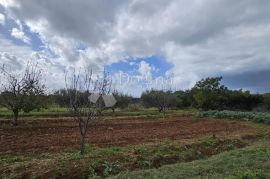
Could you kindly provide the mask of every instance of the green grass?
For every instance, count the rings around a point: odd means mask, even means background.
[[[112,110],[108,109],[103,111],[102,115],[105,116],[119,117],[123,116],[136,117],[145,117],[149,118],[158,117],[163,117],[163,113],[159,113],[157,109],[151,108],[147,109],[143,109],[139,111],[129,111],[126,109],[117,109],[113,114]],[[72,116],[67,108],[51,107],[47,109],[45,109],[35,110],[28,113],[20,112],[19,117],[67,117]],[[166,113],[166,117],[180,116],[183,115],[192,113],[196,110],[192,109],[186,110],[188,109],[184,110],[167,110]],[[12,112],[5,108],[0,108],[0,117],[5,118],[11,118],[12,116]]]
[[[205,111],[197,112],[196,115],[198,117],[209,117],[220,118],[224,118],[236,120],[243,120],[255,122],[267,124],[270,124],[270,113],[262,112],[248,112],[230,111],[226,111],[228,110],[221,111],[214,110],[210,111]]]
[[[93,176],[105,177],[112,176],[124,171],[131,171],[141,169],[147,169],[159,167],[167,164],[171,164],[179,162],[186,162],[200,159],[204,159],[219,153],[240,147],[244,147],[246,143],[238,139],[225,139],[217,137],[209,137],[188,145],[181,145],[168,141],[164,143],[153,145],[146,145],[144,144],[133,147],[114,147],[102,148],[91,145],[87,145],[85,155],[80,155],[79,150],[68,150],[62,153],[56,154],[35,154],[37,155],[30,154],[22,156],[18,155],[7,155],[1,156],[0,171],[6,177],[14,176],[14,173],[10,170],[1,170],[1,168],[10,167],[16,169],[18,178],[26,170],[17,166],[28,166],[27,168],[32,168],[28,165],[33,161],[37,160],[41,163],[50,159],[50,163],[43,165],[43,170],[48,171],[54,171],[53,177],[62,177],[64,178],[72,174],[75,178],[82,177],[95,177]],[[13,167],[15,163],[17,167]]]
[[[6,165],[12,163],[17,162],[21,162],[27,160],[27,157],[21,156],[12,155],[8,154],[10,155],[5,155],[1,156],[0,161],[0,166]]]
[[[152,178],[154,179],[159,178],[169,178],[167,179],[176,178],[244,178],[250,179],[253,178],[270,178],[270,146],[268,145],[263,147],[250,147],[243,149],[230,151],[217,155],[205,160],[197,160],[192,162],[175,164],[171,165],[163,166],[157,169],[142,170],[131,172],[126,172],[112,178],[131,178],[129,179]]]
[[[159,146],[140,145],[136,147],[134,152],[137,156],[136,164],[138,168],[150,168],[159,167],[163,165],[172,163],[181,162],[185,162],[200,159],[206,158],[213,155],[217,154],[221,152],[231,150],[240,147],[245,147],[246,143],[238,139],[225,139],[217,137],[210,137],[205,139],[204,139],[192,144],[183,146],[177,145],[169,142]]]
[[[28,113],[22,112],[19,113],[19,116],[22,117],[31,117],[29,116],[38,117],[57,117],[63,117],[70,116],[70,114],[67,108],[63,108],[51,107],[52,108],[45,109],[35,110]],[[0,108],[0,117],[7,118],[13,117],[12,116],[12,112],[6,108]]]

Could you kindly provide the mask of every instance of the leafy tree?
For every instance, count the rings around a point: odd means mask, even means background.
[[[190,107],[191,106],[193,102],[193,98],[192,94],[190,90],[185,90],[187,91],[178,90],[180,91],[175,91],[174,94],[176,96],[177,100],[177,107],[180,108]]]
[[[51,95],[51,97],[55,104],[59,105],[61,107],[68,107],[70,104],[70,100],[68,90],[64,89],[60,89],[56,91]]]
[[[3,106],[4,106],[13,112],[13,119],[14,125],[18,125],[18,117],[20,111],[29,112],[35,109],[40,109],[44,104],[42,98],[44,97],[45,85],[43,84],[41,79],[42,75],[41,70],[37,68],[37,64],[28,63],[22,74],[17,75],[10,72],[6,70],[4,66],[0,68],[0,71],[3,78],[1,82],[1,102]]]
[[[176,107],[177,103],[177,99],[175,95],[170,91],[153,90],[152,88],[152,90],[144,92],[141,96],[141,98],[146,107],[154,107],[158,108],[159,112],[164,112],[167,108],[171,108]]]
[[[198,81],[192,89],[192,93],[193,95],[194,101],[193,105],[198,108],[205,109],[203,110],[216,109],[220,109],[225,107],[226,106],[228,89],[223,85],[219,84],[222,79],[222,77],[214,77],[212,78],[208,78]]]
[[[270,109],[270,93],[267,93],[263,95],[264,99],[264,104],[269,111]]]
[[[264,100],[263,96],[258,94],[250,94],[250,92],[248,91],[238,90],[234,90],[236,91],[230,91],[230,92],[227,105],[229,109],[240,110],[246,110],[250,111],[251,110],[257,106],[261,104],[263,104]]]
[[[129,106],[128,105],[132,103],[133,99],[131,96],[120,93],[116,91],[114,93],[113,91],[113,96],[114,96],[117,102],[115,106],[112,108],[113,110],[117,107],[121,108],[125,108]]]
[[[203,79],[197,82],[191,91],[194,99],[193,104],[195,107],[200,108],[206,110],[212,109],[216,109],[221,110],[219,109],[241,110],[251,110],[264,102],[264,99],[262,95],[256,94],[252,94],[248,91],[238,90],[230,90],[219,82],[222,80],[222,77],[215,77],[213,78],[209,78]]]
[[[50,96],[56,105],[58,105],[62,107],[69,107],[70,105],[70,98],[69,93],[70,95],[70,90],[73,90],[71,89],[60,89],[56,91],[51,95]],[[81,94],[79,95],[77,95],[81,98],[80,101],[85,105],[87,105],[88,101],[87,102],[88,96],[87,96],[88,94],[84,91],[80,91],[76,92]]]

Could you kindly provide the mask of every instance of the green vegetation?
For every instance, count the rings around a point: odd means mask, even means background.
[[[112,178],[128,178],[132,179],[149,178],[199,178],[237,178],[242,179],[265,178],[270,178],[270,147],[268,143],[263,146],[254,146],[238,150],[234,150],[217,155],[205,160],[198,160],[186,163],[180,163],[172,165],[163,166],[157,169],[143,170],[136,171],[132,172],[126,172]]]
[[[231,150],[237,148],[243,147],[247,144],[238,139],[224,139],[216,137],[210,137],[208,138],[189,145],[182,146],[178,146],[174,144],[170,143],[166,143],[157,147],[155,146],[140,145],[135,148],[135,154],[138,155],[136,164],[138,168],[150,168],[159,167],[163,165],[172,163],[181,162],[186,162],[194,160],[206,158],[207,157],[224,151]]]
[[[175,141],[168,140],[161,143],[145,144],[141,144],[134,146],[128,146],[100,147],[88,144],[86,147],[85,155],[80,155],[80,151],[76,149],[67,149],[58,153],[34,153],[12,154],[2,154],[0,158],[0,178],[40,178],[44,177],[53,178],[104,178],[108,177],[119,178],[226,178],[270,178],[270,160],[269,125],[250,123],[245,123],[257,130],[257,133],[251,133],[240,138],[226,138],[215,135],[198,140],[191,143],[181,144]],[[158,116],[159,112],[155,109],[150,108],[139,112],[122,111],[118,109],[114,111],[115,115],[134,115],[134,117],[147,116]],[[167,115],[183,115],[192,113],[194,110],[169,110]],[[45,110],[58,111],[67,112],[66,108],[53,108]],[[209,116],[202,112],[196,113],[201,117]],[[107,110],[103,112],[105,116],[114,112]],[[247,117],[239,117],[240,121]],[[226,116],[226,118],[235,119],[232,117]],[[219,113],[215,116],[220,118]]]
[[[196,115],[198,117],[207,117],[222,118],[226,118],[236,120],[244,120],[256,122],[261,123],[270,124],[270,113],[258,112],[247,112],[229,111],[226,110],[222,111],[213,110],[211,111],[205,111],[197,112]]]
[[[152,90],[142,93],[141,99],[145,106],[148,107],[155,107],[160,111],[158,112],[163,112],[169,108],[173,108],[177,106],[177,97],[170,91],[165,91],[153,90],[152,88]]]
[[[37,68],[37,64],[27,63],[27,65],[21,74],[15,74],[8,71],[7,70],[4,65],[0,69],[0,76],[5,78],[7,80],[2,80],[0,83],[1,88],[0,91],[0,104],[10,110],[13,114],[13,124],[17,126],[18,122],[19,112],[23,111],[27,113],[35,109],[43,108],[46,104],[47,96],[43,93],[45,93],[45,86],[41,78],[41,70]]]
[[[144,92],[140,98],[135,98],[131,96],[119,93],[114,91],[114,95],[117,100],[116,106],[110,109],[102,110],[102,116],[126,116],[151,117],[176,116],[177,110],[182,109],[191,109],[189,108],[204,110],[230,110],[249,111],[256,110],[254,111],[268,112],[270,109],[270,94],[252,94],[248,91],[238,90],[231,90],[221,84],[222,77],[214,77],[200,80],[190,90],[180,91],[165,91],[153,90]],[[18,116],[26,117],[67,117],[71,116],[68,108],[70,104],[70,99],[68,95],[68,90],[64,89],[61,89],[52,94],[37,96],[38,101],[42,103],[42,105],[36,105],[32,100],[24,106],[31,107],[26,110],[19,110]],[[6,108],[0,108],[0,117],[5,118],[11,118],[14,113],[10,110],[9,112]],[[89,94],[83,93],[81,95],[80,93],[82,104],[87,104]],[[1,91],[0,98],[0,106],[4,107],[3,98],[6,95]],[[159,114],[159,112],[163,112],[166,114]]]
[[[257,94],[252,94],[248,91],[238,90],[230,90],[225,86],[221,84],[222,77],[215,77],[213,78],[209,78],[203,79],[197,82],[190,92],[191,94],[191,102],[192,106],[200,109],[207,110],[218,110],[222,109],[239,110],[250,111],[258,107],[262,108],[267,104],[264,104],[264,96]]]
[[[110,109],[102,111],[102,115],[106,117],[107,116],[117,117],[118,116],[128,116],[133,117],[131,116],[138,117],[160,117],[164,116],[162,115],[154,108],[145,109],[141,108],[137,108],[137,104],[131,104],[125,109],[121,109],[117,108],[114,112]],[[28,113],[21,112],[20,115],[22,117],[70,117],[71,115],[68,109],[69,108],[61,107],[51,107],[49,108],[43,108],[38,110],[34,110]],[[197,110],[191,109],[189,110],[167,110],[166,112],[166,116],[171,117],[176,116],[180,116],[192,113]],[[13,115],[12,114],[8,109],[4,108],[0,108],[0,117],[5,118],[9,118]]]
[[[31,111],[26,113],[26,112],[21,111],[19,114],[20,114],[20,117],[61,117],[70,116],[70,114],[67,108],[49,107],[51,108],[43,108],[36,110]],[[5,118],[10,118],[12,115],[11,111],[5,108],[0,108],[0,117]]]
[[[5,155],[1,156],[0,169],[1,176],[9,178],[14,175],[14,171],[10,170],[10,168],[16,168],[16,176],[21,176],[25,172],[25,168],[20,166],[30,167],[32,162],[37,160],[41,163],[44,162],[43,167],[39,172],[39,176],[42,176],[44,171],[54,171],[52,177],[65,177],[69,176],[78,177],[92,177],[96,176],[105,177],[115,175],[121,172],[130,171],[141,169],[147,169],[159,167],[168,164],[172,164],[182,162],[187,162],[200,159],[204,159],[216,154],[227,151],[246,146],[247,144],[239,139],[225,139],[217,137],[209,137],[188,145],[180,145],[177,143],[168,142],[157,145],[147,145],[143,144],[133,147],[115,147],[101,148],[91,145],[87,145],[85,155],[80,155],[79,150],[71,150],[58,154],[50,154],[46,153],[42,154],[25,154],[24,156],[16,155]]]

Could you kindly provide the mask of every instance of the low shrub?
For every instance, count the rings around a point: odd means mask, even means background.
[[[201,111],[196,113],[196,117],[207,117],[222,118],[226,118],[236,120],[243,120],[256,122],[261,123],[270,124],[270,113],[262,112],[249,112],[231,111],[224,110],[222,111],[213,110],[209,111]]]

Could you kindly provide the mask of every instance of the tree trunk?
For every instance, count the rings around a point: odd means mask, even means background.
[[[13,118],[14,126],[17,126],[18,124],[18,112],[19,114],[18,110],[13,110]]]
[[[165,108],[163,108],[163,118],[165,118]]]
[[[81,136],[80,152],[82,156],[85,152],[85,142],[87,141],[85,141],[87,134],[86,136],[87,133]]]

